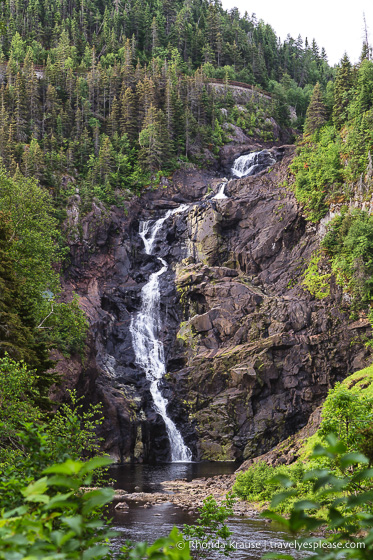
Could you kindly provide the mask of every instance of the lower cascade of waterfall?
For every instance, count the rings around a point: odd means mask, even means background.
[[[225,178],[224,178],[222,183],[219,185],[219,189],[217,193],[212,199],[219,200],[228,198],[225,194],[225,188],[228,182],[229,181]]]
[[[264,170],[275,163],[276,163],[276,160],[271,153],[267,150],[262,150],[257,152],[253,152],[239,157],[234,161],[231,171],[233,175],[240,178],[254,175]]]
[[[172,462],[190,462],[192,458],[192,452],[184,443],[183,439],[176,426],[167,413],[167,399],[163,397],[159,385],[166,372],[166,368],[163,344],[159,338],[161,326],[160,307],[160,295],[159,278],[168,268],[166,261],[158,256],[161,267],[157,272],[151,274],[148,283],[143,286],[141,293],[142,304],[139,313],[132,318],[130,329],[137,364],[142,368],[150,382],[150,390],[156,411],[160,414],[165,424],[170,444]],[[168,211],[165,216],[155,221],[146,221],[140,223],[139,233],[144,243],[146,254],[152,255],[155,240],[163,224],[171,215],[182,212],[190,207],[187,205],[182,205],[176,209]]]

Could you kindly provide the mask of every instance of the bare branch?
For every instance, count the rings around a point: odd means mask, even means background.
[[[38,329],[47,328],[52,328],[50,327],[44,327],[42,326],[47,319],[52,315],[54,311],[54,307],[52,303],[52,308],[50,312],[41,322],[36,328]]]

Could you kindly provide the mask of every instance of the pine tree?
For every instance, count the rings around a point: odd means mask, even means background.
[[[15,110],[14,114],[15,124],[15,137],[18,142],[22,142],[26,140],[26,124],[27,104],[25,88],[24,77],[19,71],[16,78],[14,91],[15,103]]]
[[[127,87],[121,98],[121,111],[119,121],[121,134],[127,134],[130,140],[134,140],[137,136],[137,122],[136,118],[135,97],[133,93],[131,88]]]
[[[363,42],[362,51],[360,58],[360,63],[364,60],[370,60],[371,56],[371,52],[372,50],[370,46],[369,47],[368,28],[365,13],[363,13],[364,34],[364,38]]]
[[[27,177],[34,177],[41,181],[44,171],[44,159],[42,151],[38,142],[34,137],[29,146],[25,146],[22,158],[22,167],[23,175]]]
[[[26,108],[29,133],[37,136],[40,123],[39,110],[40,103],[38,93],[38,85],[30,50],[26,54],[23,71],[25,83]]]
[[[168,135],[163,112],[151,105],[144,120],[144,124],[139,137],[139,141],[141,148],[139,156],[139,161],[145,172],[149,170],[153,172],[160,169],[167,159],[168,151]]]
[[[313,134],[315,132],[325,124],[327,120],[326,117],[326,108],[323,99],[323,97],[319,83],[317,83],[314,88],[309,105],[307,111],[305,125],[305,133],[309,134]]]
[[[38,381],[39,387],[45,396],[52,382],[56,379],[53,373],[44,373],[46,369],[52,365],[47,356],[47,350],[44,344],[36,340],[32,320],[25,310],[26,306],[23,300],[21,286],[22,279],[16,274],[14,266],[14,259],[11,254],[11,250],[14,239],[14,234],[9,217],[6,213],[0,211],[0,358],[7,353],[15,360],[24,360],[31,366],[36,368],[41,374]]]
[[[114,170],[114,166],[113,147],[108,136],[101,136],[101,145],[98,156],[95,162],[92,170],[90,175],[90,179],[93,185],[97,184],[97,181],[101,185],[106,187],[110,186],[111,174]]]
[[[8,129],[8,116],[7,112],[5,108],[4,99],[4,95],[2,95],[2,100],[0,112],[0,156],[2,159],[4,164],[7,165],[8,163],[7,159]]]
[[[126,87],[131,87],[134,81],[134,77],[133,56],[130,41],[128,38],[123,48],[124,50],[124,60],[122,68],[122,74],[124,83]]]
[[[120,109],[119,104],[116,97],[115,96],[111,106],[111,111],[108,120],[108,132],[110,136],[112,136],[117,132],[119,131],[120,125],[120,120],[119,122],[120,114]]]
[[[337,128],[341,128],[343,125],[347,118],[346,110],[349,103],[349,93],[353,84],[353,77],[351,65],[346,52],[341,61],[340,66],[336,74],[334,94],[333,121]]]
[[[136,92],[138,99],[138,126],[141,127],[144,120],[146,118],[151,106],[155,106],[155,91],[153,79],[145,77],[143,81],[137,84]]]

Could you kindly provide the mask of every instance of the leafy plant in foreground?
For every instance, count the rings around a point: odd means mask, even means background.
[[[35,560],[94,560],[106,557],[109,551],[108,540],[113,534],[103,520],[101,508],[113,498],[113,489],[105,488],[85,492],[80,489],[91,483],[94,471],[97,467],[103,467],[111,462],[108,457],[97,457],[85,463],[69,459],[64,463],[51,466],[44,470],[44,476],[22,490],[24,503],[15,509],[3,513],[0,522],[0,560],[28,558]]]
[[[336,560],[342,558],[352,558],[363,560],[372,559],[373,537],[373,469],[368,467],[369,459],[360,453],[346,453],[346,446],[330,433],[326,438],[327,446],[316,445],[312,457],[328,459],[339,466],[341,473],[340,477],[326,469],[315,469],[304,474],[304,480],[313,480],[314,500],[298,500],[292,505],[288,519],[272,510],[280,504],[296,494],[294,482],[288,477],[283,475],[275,479],[285,488],[272,499],[271,508],[265,511],[262,515],[279,523],[294,536],[304,530],[308,532],[324,527],[327,536],[301,538],[299,542],[303,550],[313,550],[315,559],[326,560]],[[322,503],[326,497],[330,503],[326,507],[326,518],[322,511]],[[292,559],[292,556],[271,554],[272,558]]]
[[[210,540],[217,540],[222,541],[223,545],[219,551],[227,556],[232,548],[229,542],[229,538],[232,533],[227,526],[225,522],[229,516],[233,515],[233,509],[234,499],[232,495],[228,494],[222,504],[218,505],[216,501],[212,496],[208,496],[203,502],[203,506],[199,510],[200,514],[194,525],[185,525],[182,532],[187,541],[194,541],[198,542],[198,548],[194,557],[197,558],[205,557],[209,548],[203,546],[208,544]]]

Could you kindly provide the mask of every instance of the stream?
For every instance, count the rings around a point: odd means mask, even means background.
[[[119,535],[113,542],[113,548],[118,550],[128,540],[135,542],[145,541],[151,543],[161,536],[166,536],[175,525],[180,528],[185,524],[192,524],[197,517],[170,503],[165,502],[146,509],[141,503],[130,503],[129,508],[124,511],[116,510],[112,506],[110,514],[113,518],[113,524]],[[132,464],[112,466],[110,470],[110,476],[116,480],[114,487],[123,489],[129,492],[151,492],[162,491],[161,482],[183,478],[190,482],[195,478],[215,476],[223,474],[231,474],[237,469],[237,464],[230,462],[205,462],[201,463],[170,463],[162,465],[148,465]],[[231,539],[235,546],[236,550],[229,552],[229,558],[240,560],[258,560],[267,552],[286,552],[299,559],[309,555],[308,553],[285,549],[287,534],[279,527],[262,519],[258,516],[253,518],[231,517],[227,523],[233,534]],[[212,559],[224,557],[213,549],[207,557]]]

